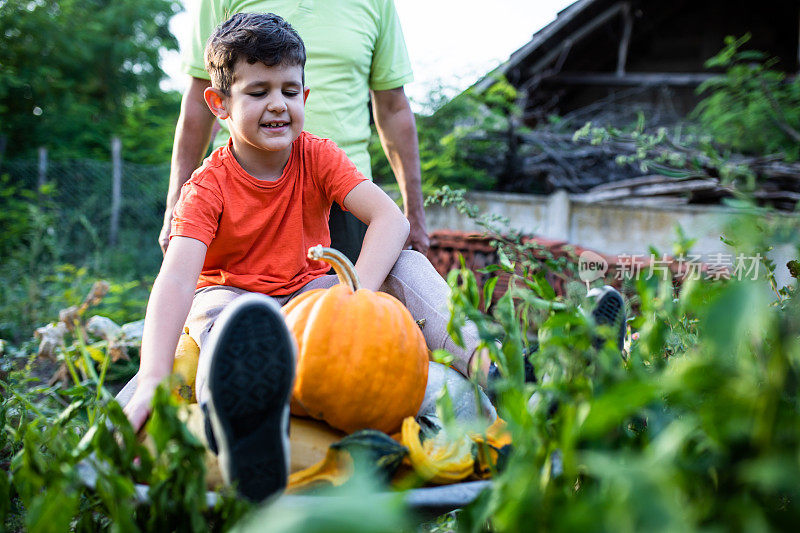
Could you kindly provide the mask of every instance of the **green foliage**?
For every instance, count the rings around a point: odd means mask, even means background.
[[[1,174],[0,179],[0,225],[4,230],[0,238],[0,257],[5,258],[15,254],[19,248],[24,248],[35,255],[44,254],[53,255],[55,246],[52,241],[41,235],[43,228],[45,234],[52,233],[52,226],[54,222],[52,215],[53,205],[51,200],[52,186],[47,185],[39,191],[33,191],[13,182],[7,174]]]
[[[416,115],[423,185],[426,193],[444,185],[474,189],[491,190],[498,174],[503,170],[502,164],[507,148],[505,137],[511,118],[516,112],[516,89],[504,79],[500,79],[485,93],[478,93],[470,89],[447,101],[440,97],[440,91],[433,91],[425,107],[433,111],[430,115]],[[375,181],[384,185],[391,185],[395,181],[390,167],[382,150],[378,136],[374,133],[369,147]]]
[[[516,275],[515,279],[534,291],[541,294],[552,295],[552,290],[545,278],[545,274],[566,279],[575,279],[577,272],[577,256],[573,255],[572,260],[566,256],[556,258],[546,247],[526,239],[522,232],[509,227],[509,218],[493,213],[481,213],[479,208],[468,201],[466,189],[454,189],[446,185],[437,189],[426,198],[425,205],[439,204],[446,207],[452,205],[457,212],[469,218],[491,237],[491,244],[497,248],[499,264],[489,266],[479,271],[480,274],[489,275],[484,284],[484,302],[491,302],[494,288],[498,280],[495,274],[501,272]]]
[[[676,292],[670,280],[638,279],[628,302],[637,302],[630,324],[638,336],[624,360],[611,341],[596,350],[591,342],[595,335],[612,335],[595,325],[585,309],[570,298],[557,298],[542,280],[528,274],[514,275],[511,289],[487,312],[482,310],[475,275],[464,268],[450,274],[452,327],[457,329],[468,318],[476,323],[481,338],[505,377],[499,388],[498,410],[513,432],[514,452],[492,487],[458,516],[459,531],[579,530],[584,531],[623,531],[737,529],[784,530],[800,519],[800,409],[800,300],[794,298],[797,284],[775,291],[773,263],[763,261],[758,280],[688,281]],[[800,222],[762,210],[751,210],[732,218],[725,234],[733,253],[760,254],[786,243],[800,256]],[[533,338],[539,346],[530,357],[540,381],[524,385],[521,358]],[[525,268],[505,262],[497,267],[508,272],[538,272],[536,263]],[[679,247],[691,247],[691,240],[681,231]]]
[[[724,49],[706,62],[706,67],[726,69],[724,75],[707,81],[698,88],[698,92],[707,94],[694,111],[693,116],[698,119],[704,131],[713,136],[717,142],[740,152],[754,154],[784,153],[789,160],[796,160],[800,154],[800,80],[787,81],[784,73],[775,69],[778,60],[758,51],[741,49],[750,39],[750,33],[740,38],[726,37]]]
[[[634,130],[626,131],[611,127],[598,127],[589,122],[573,134],[573,141],[578,142],[587,140],[593,145],[608,144],[623,152],[615,158],[619,165],[636,164],[642,173],[656,173],[664,176],[676,178],[706,177],[719,179],[722,184],[735,186],[731,189],[734,194],[751,192],[756,188],[758,177],[745,158],[738,154],[732,154],[716,144],[710,135],[696,133],[692,127],[687,134],[680,128],[672,130],[662,127],[653,132],[646,131],[645,117],[641,116]],[[742,199],[751,197],[739,194]]]
[[[0,4],[0,46],[3,50],[3,67],[0,71],[0,135],[8,138],[9,155],[16,157],[31,156],[39,146],[48,146],[52,157],[94,157],[108,160],[110,137],[122,134],[126,127],[143,122],[136,118],[143,106],[162,106],[164,98],[158,84],[164,76],[158,65],[160,50],[177,48],[177,42],[168,29],[169,18],[181,8],[175,0],[139,0],[135,1],[81,0],[34,1],[6,0]],[[167,129],[155,130],[127,130],[127,144],[147,146]],[[154,117],[153,123],[146,125],[161,127],[164,117]],[[175,107],[170,115],[178,115]]]
[[[81,267],[64,262],[66,244],[64,235],[68,229],[64,227],[63,220],[52,199],[53,187],[47,186],[36,193],[12,183],[5,177],[0,177],[0,219],[7,230],[0,237],[0,263],[6,283],[0,284],[0,339],[7,339],[16,344],[30,338],[36,328],[57,318],[59,311],[80,301],[87,293],[96,280],[108,277],[108,257],[99,256],[100,249],[84,258]],[[127,271],[113,278],[121,281],[112,282],[107,300],[97,308],[97,312],[120,323],[130,322],[142,317],[152,279],[131,279]]]
[[[411,531],[413,523],[401,495],[381,492],[381,486],[369,477],[360,476],[357,471],[356,476],[341,487],[334,490],[323,491],[313,497],[308,497],[292,503],[277,502],[245,517],[236,527],[237,531],[248,532],[268,531],[278,533],[367,533]]]
[[[122,153],[125,160],[145,165],[153,165],[168,162],[171,155],[175,130],[180,106],[181,94],[175,91],[156,93],[146,99],[136,100],[126,111],[122,128]]]
[[[226,493],[222,494],[216,507],[210,508],[206,501],[203,455],[205,449],[185,428],[178,415],[178,407],[168,390],[160,386],[154,401],[154,412],[147,428],[155,443],[154,455],[142,445],[116,402],[99,402],[92,387],[78,385],[68,389],[50,388],[30,388],[22,374],[15,372],[2,385],[4,391],[0,411],[0,422],[3,426],[0,459],[9,477],[3,476],[0,491],[5,491],[4,507],[0,507],[0,523],[13,530],[14,523],[31,531],[178,531],[225,530],[243,515],[249,506]],[[136,483],[149,486],[146,502],[134,487]]]
[[[38,531],[105,531],[188,531],[228,529],[249,507],[227,492],[220,494],[215,507],[209,507],[205,483],[204,446],[186,428],[179,413],[182,408],[164,384],[155,393],[152,415],[145,428],[153,443],[152,452],[141,443],[141,436],[135,434],[119,404],[112,400],[106,386],[112,354],[107,342],[89,344],[80,318],[70,333],[73,343],[68,347],[66,338],[56,350],[59,360],[65,363],[70,378],[51,386],[42,386],[32,374],[37,365],[35,353],[28,357],[27,365],[19,369],[14,365],[2,372],[0,410],[0,462],[3,472],[0,485],[6,504],[0,506],[0,529]]]
[[[6,175],[0,178],[0,211],[4,228],[9,228],[0,238],[0,257],[5,283],[0,284],[0,338],[10,338],[18,341],[31,335],[33,326],[40,324],[43,320],[41,299],[43,295],[40,281],[48,274],[47,270],[60,261],[61,248],[56,237],[56,220],[48,189],[44,189],[38,193],[24,189],[9,182]]]

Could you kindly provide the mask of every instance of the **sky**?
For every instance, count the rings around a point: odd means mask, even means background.
[[[571,4],[573,0],[394,0],[402,24],[407,46],[414,71],[415,81],[405,87],[415,109],[419,111],[431,92],[443,90],[450,96],[468,87],[482,76],[503,62],[516,50],[528,42],[533,34],[554,19],[560,10]],[[163,87],[182,90],[189,79],[181,72],[179,54],[170,52],[162,57],[162,67],[170,78]],[[174,16],[169,26],[180,42],[185,39],[186,12]]]

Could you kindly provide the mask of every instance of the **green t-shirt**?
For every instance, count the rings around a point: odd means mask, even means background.
[[[307,54],[305,74],[306,84],[311,90],[306,106],[306,119],[304,129],[318,136],[332,139],[341,147],[364,175],[371,178],[370,162],[367,147],[370,135],[368,102],[370,90],[386,90],[400,87],[414,80],[399,20],[392,0],[198,0],[188,3],[192,27],[190,45],[183,50],[183,71],[194,77],[210,79],[204,67],[204,48],[208,38],[216,26],[234,14],[241,12],[273,12],[285,18],[297,31],[305,43]],[[227,140],[227,130],[217,136],[216,145]]]

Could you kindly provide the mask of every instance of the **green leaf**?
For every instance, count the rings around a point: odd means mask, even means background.
[[[620,383],[612,387],[599,396],[592,400],[589,412],[581,427],[581,434],[588,439],[599,438],[613,429],[621,428],[626,419],[659,397],[659,389],[654,383],[630,380]]]
[[[554,290],[547,280],[544,272],[540,270],[534,273],[531,277],[531,282],[536,293],[542,298],[549,301],[552,301],[556,299],[556,294]]]
[[[77,512],[80,495],[75,490],[69,489],[62,482],[46,488],[44,492],[35,497],[28,508],[25,520],[27,530],[33,532],[60,532],[69,531],[71,521]]]
[[[484,284],[483,290],[484,308],[488,310],[491,304],[494,291],[499,278],[497,277],[488,278]]]
[[[514,270],[514,264],[510,260],[505,252],[501,247],[497,251],[499,262],[500,260],[500,266],[505,270],[510,272]]]

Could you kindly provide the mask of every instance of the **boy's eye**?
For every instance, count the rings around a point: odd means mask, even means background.
[[[251,96],[256,97],[260,97],[266,95],[266,92],[264,91],[259,91],[255,92],[247,93]]]
[[[293,90],[291,91],[285,91],[282,93],[286,96],[293,97],[298,95],[300,93],[297,91],[293,91]]]

